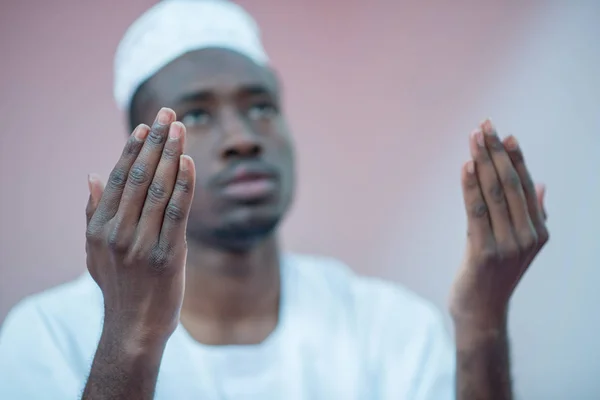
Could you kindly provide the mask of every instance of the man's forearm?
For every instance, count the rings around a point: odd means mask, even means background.
[[[143,343],[133,340],[124,340],[123,335],[105,333],[101,337],[83,395],[81,400],[103,400],[107,399],[116,400],[148,400],[153,399],[157,378],[165,345],[161,342],[154,344]]]
[[[455,324],[457,343],[457,400],[513,400],[510,374],[509,348],[506,325],[502,324],[500,329],[475,329],[468,325]]]

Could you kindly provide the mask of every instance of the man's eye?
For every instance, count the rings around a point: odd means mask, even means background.
[[[206,110],[197,109],[199,110],[193,110],[185,113],[181,119],[181,121],[187,128],[209,124],[211,116]]]
[[[269,103],[260,103],[252,106],[248,111],[248,117],[253,120],[269,119],[275,117],[277,114],[277,108],[273,105]]]

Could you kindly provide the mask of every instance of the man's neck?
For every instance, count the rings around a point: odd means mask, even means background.
[[[232,253],[194,243],[188,243],[185,296],[181,316],[182,323],[193,337],[200,342],[207,344],[246,344],[262,342],[276,326],[279,308],[280,288],[280,261],[277,240],[273,236],[247,252],[241,253]]]

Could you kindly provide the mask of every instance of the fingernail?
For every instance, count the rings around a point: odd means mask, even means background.
[[[177,140],[181,137],[182,133],[182,127],[181,123],[176,122],[172,124],[171,125],[169,131],[169,138],[172,140]]]
[[[172,111],[164,106],[159,112],[157,116],[157,123],[161,124],[162,125],[166,125],[171,121]]]
[[[190,168],[190,164],[191,160],[189,156],[187,155],[182,154],[180,157],[180,163],[179,163],[181,171],[188,171]]]
[[[468,174],[473,174],[474,172],[474,163],[471,159],[470,161],[468,161],[466,165],[466,169]]]
[[[475,141],[479,147],[483,147],[484,145],[484,139],[482,133],[480,129],[476,129],[471,132],[470,137],[475,140]]]
[[[488,118],[483,122],[482,127],[483,132],[487,135],[492,135],[495,133],[493,125],[491,121],[492,120]]]
[[[476,140],[479,147],[483,147],[485,146],[485,142],[483,133],[481,131],[477,131],[476,136]]]
[[[96,174],[90,173],[88,175],[88,186],[90,193],[92,192],[93,184],[98,180],[98,176]]]
[[[513,151],[518,149],[518,143],[517,139],[513,136],[511,136],[507,139],[506,144],[507,149]]]
[[[542,195],[545,195],[546,191],[546,185],[544,184],[537,184],[537,186],[539,190]]]
[[[145,140],[149,132],[149,128],[146,124],[142,124],[135,128],[134,135],[136,139],[141,141]]]

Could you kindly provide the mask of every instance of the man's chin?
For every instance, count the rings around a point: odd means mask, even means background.
[[[220,246],[231,251],[247,251],[272,236],[275,232],[279,221],[273,218],[269,220],[263,220],[243,221],[226,225],[213,231],[213,237]]]
[[[214,247],[220,248],[227,251],[238,252],[245,252],[250,250],[257,245],[274,235],[281,219],[281,214],[270,210],[263,209],[250,212],[247,210],[236,210],[211,227],[205,226],[197,230],[188,225],[188,237],[191,239],[198,239]]]

